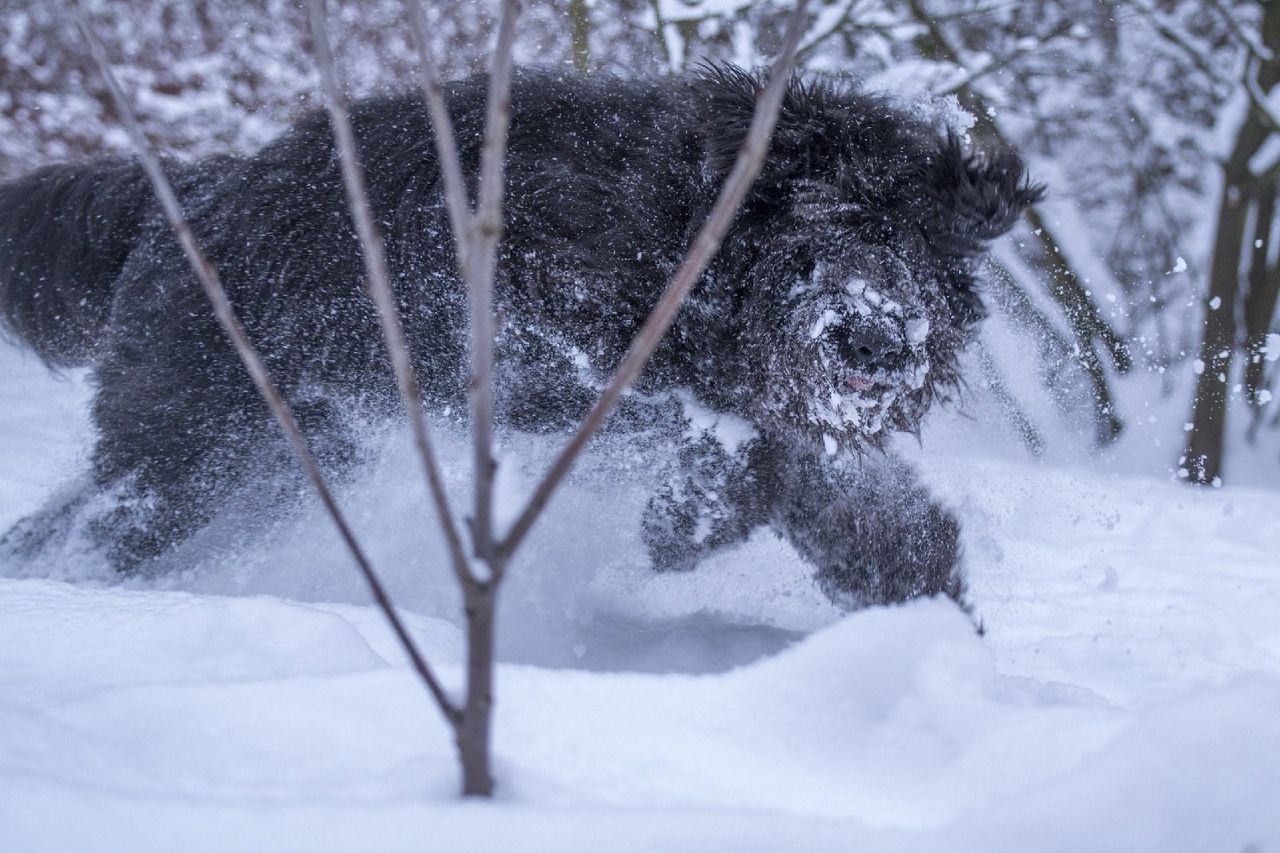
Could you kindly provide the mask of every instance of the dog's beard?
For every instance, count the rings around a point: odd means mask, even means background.
[[[918,419],[917,411],[922,407],[930,364],[922,351],[903,369],[870,373],[852,372],[841,363],[831,364],[831,356],[823,347],[814,355],[822,370],[811,373],[801,429],[830,454],[882,446],[892,431],[913,428]]]
[[[792,342],[785,347],[778,338],[771,343],[764,379],[768,389],[761,399],[764,419],[775,429],[803,436],[804,440],[832,455],[882,447],[892,432],[916,429],[931,396],[931,365],[927,348],[930,320],[881,295],[860,280],[852,282],[835,299],[812,301],[802,298],[795,303],[783,338]],[[844,323],[851,322],[882,322],[895,329],[900,347],[890,365],[852,364],[841,356],[833,337]]]

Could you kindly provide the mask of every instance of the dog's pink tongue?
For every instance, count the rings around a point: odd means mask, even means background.
[[[846,382],[850,389],[859,392],[867,391],[873,388],[875,384],[874,380],[865,376],[857,374],[853,374],[848,377]]]

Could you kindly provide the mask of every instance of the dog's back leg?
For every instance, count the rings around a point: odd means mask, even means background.
[[[228,343],[200,358],[200,349],[153,352],[144,367],[109,360],[99,372],[100,389],[94,408],[100,437],[94,453],[94,474],[98,487],[114,498],[92,522],[90,530],[118,573],[149,573],[148,564],[204,526],[241,490],[254,490],[264,505],[276,509],[291,504],[268,496],[297,495],[306,488],[284,437]],[[357,460],[358,450],[342,407],[314,389],[283,388],[295,418],[320,466],[329,474],[348,470]]]
[[[93,455],[94,481],[111,499],[91,524],[91,532],[118,572],[132,573],[207,522],[221,499],[254,471],[248,469],[261,462],[254,456],[269,434],[266,407],[257,399],[227,345],[204,348],[192,342],[185,346],[135,348],[119,347],[100,365],[93,417],[100,433]]]
[[[89,502],[94,492],[92,480],[87,476],[82,476],[72,483],[67,484],[50,497],[39,510],[18,520],[0,539],[0,556],[7,561],[12,560],[19,564],[35,561],[44,553],[50,553],[67,545],[76,520]]]

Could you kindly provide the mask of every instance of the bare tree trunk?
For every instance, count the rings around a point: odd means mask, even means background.
[[[1244,386],[1247,400],[1254,409],[1254,420],[1251,428],[1259,422],[1264,401],[1262,393],[1266,382],[1266,363],[1263,356],[1266,336],[1270,331],[1280,291],[1280,263],[1271,264],[1268,260],[1276,246],[1272,236],[1277,198],[1277,186],[1274,179],[1265,183],[1259,195],[1254,232],[1254,242],[1248,276],[1248,293],[1244,301],[1245,347],[1245,363]]]
[[[465,597],[467,632],[467,689],[463,714],[455,733],[463,776],[463,796],[492,796],[494,782],[490,765],[493,697],[493,681],[495,654],[496,600],[497,584],[489,582],[467,591]]]
[[[468,292],[471,369],[469,387],[472,417],[474,476],[473,514],[469,519],[473,561],[455,551],[455,570],[462,590],[468,640],[467,685],[462,707],[452,722],[462,770],[464,796],[491,796],[494,785],[490,764],[495,626],[497,593],[509,560],[499,552],[493,521],[493,485],[497,466],[492,456],[494,324],[492,304],[497,247],[503,231],[502,195],[516,24],[520,9],[519,0],[503,0],[491,66],[476,209],[471,212],[455,139],[420,2],[413,0],[408,9],[410,26],[419,51],[423,94],[429,110],[459,264]],[[452,521],[445,500],[436,502],[443,525]],[[397,344],[388,337],[388,347],[405,347],[402,338]]]
[[[682,264],[630,346],[629,350],[604,392],[540,482],[505,537],[498,541],[492,527],[492,495],[487,493],[483,507],[477,494],[477,516],[475,520],[476,559],[489,567],[488,577],[474,578],[464,586],[469,641],[468,692],[458,736],[464,771],[464,793],[488,796],[493,789],[488,767],[492,689],[494,627],[497,593],[509,562],[592,436],[607,417],[626,388],[635,381],[675,317],[679,307],[719,247],[737,209],[762,166],[807,14],[807,0],[799,0],[789,20],[784,46],[770,73],[769,84],[759,97],[746,140],[712,210]],[[493,477],[492,459],[481,452],[481,439],[477,436],[477,453],[478,477]],[[471,380],[484,389],[479,396],[492,396],[492,370]],[[491,318],[479,317],[486,325],[487,341],[476,342],[489,348],[492,359],[493,331]],[[485,210],[485,175],[481,175],[481,211]],[[496,248],[496,228],[491,249]],[[473,301],[473,322],[477,319]]]
[[[1235,314],[1244,239],[1250,201],[1250,181],[1229,173],[1221,197],[1206,299],[1202,342],[1196,364],[1197,375],[1191,433],[1180,465],[1191,482],[1202,484],[1220,482],[1225,430],[1227,390],[1237,332]]]
[[[494,317],[492,303],[496,251],[502,232],[502,191],[506,130],[509,119],[511,63],[518,0],[505,0],[495,48],[481,160],[478,200],[474,214],[470,211],[456,144],[419,2],[410,2],[410,20],[419,48],[423,74],[423,93],[429,107],[459,261],[469,294],[472,354],[470,383],[475,471],[474,515],[469,519],[474,561],[460,576],[467,624],[468,652],[466,697],[453,726],[463,772],[463,795],[490,796],[493,789],[490,756],[496,607],[499,589],[512,557],[565,475],[628,385],[639,375],[687,294],[717,250],[737,208],[762,165],[806,17],[807,0],[800,0],[790,18],[785,43],[756,109],[743,148],[704,227],[604,393],[540,483],[508,533],[500,540],[494,527],[492,486],[497,467],[492,455]]]
[[[1101,341],[1118,373],[1125,374],[1132,368],[1132,359],[1127,345],[1103,318],[1062,251],[1051,228],[1036,209],[1030,207],[1026,214],[1034,236],[1047,259],[1046,271],[1049,277],[1049,292],[1063,309],[1079,349],[1078,359],[1090,380],[1094,394],[1095,442],[1104,446],[1118,438],[1123,429],[1123,423],[1115,412],[1114,397],[1101,359],[1094,345],[1095,340]]]
[[[1254,95],[1223,169],[1223,184],[1206,296],[1203,334],[1196,367],[1198,374],[1191,418],[1191,430],[1180,465],[1189,482],[1197,484],[1221,483],[1228,393],[1234,350],[1238,343],[1237,306],[1243,286],[1242,269],[1250,209],[1265,195],[1249,163],[1276,129],[1267,110],[1253,98],[1262,97],[1280,82],[1280,3],[1268,2],[1264,6],[1261,34],[1264,47],[1270,51],[1266,57],[1254,56],[1247,61],[1242,84]]]

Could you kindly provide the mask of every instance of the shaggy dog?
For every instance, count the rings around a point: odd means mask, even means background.
[[[926,409],[957,387],[957,358],[984,313],[973,274],[986,242],[1005,232],[1038,195],[1011,151],[972,152],[953,136],[879,98],[797,78],[789,88],[764,169],[714,260],[611,428],[662,433],[675,448],[642,519],[644,540],[657,570],[685,569],[769,524],[813,564],[819,584],[836,602],[852,608],[941,592],[961,600],[957,522],[918,485],[907,466],[879,452],[892,430],[916,430]],[[156,558],[198,529],[282,442],[207,303],[136,162],[107,159],[47,167],[0,188],[0,313],[9,332],[54,366],[92,365],[95,384],[93,487],[20,523],[3,542],[11,558],[31,557],[81,524],[121,573],[147,572]],[[530,431],[566,430],[585,412],[645,318],[711,207],[748,128],[761,80],[734,68],[709,68],[685,78],[637,81],[526,71],[514,80],[507,169],[506,219],[497,275],[498,415],[505,428]],[[394,411],[395,391],[374,308],[364,290],[362,265],[326,116],[316,112],[252,157],[167,165],[187,215],[248,330],[322,460],[339,471],[353,456],[344,406]],[[417,97],[399,96],[360,101],[351,114],[426,405],[435,412],[466,407],[466,293],[459,282],[427,112]],[[447,87],[467,175],[477,174],[487,81],[477,78]]]

